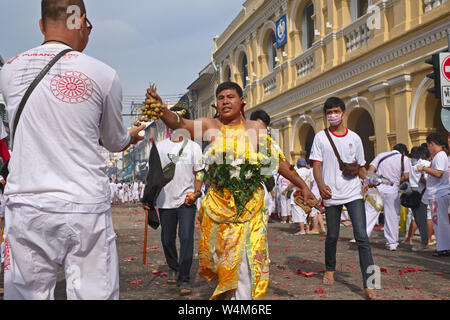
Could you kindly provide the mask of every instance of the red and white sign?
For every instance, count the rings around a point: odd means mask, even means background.
[[[440,53],[440,66],[441,92],[441,96],[442,106],[445,107],[450,108],[450,53]]]

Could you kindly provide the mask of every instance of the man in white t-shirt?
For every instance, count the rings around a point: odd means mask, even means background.
[[[369,173],[375,173],[382,176],[390,181],[392,185],[381,184],[377,188],[383,200],[384,214],[385,219],[384,226],[384,235],[386,239],[386,248],[392,251],[396,250],[399,243],[400,205],[399,187],[402,182],[409,180],[410,165],[410,161],[407,156],[408,150],[405,144],[397,144],[391,152],[384,152],[378,155],[371,163],[369,169]],[[377,221],[378,221],[379,213],[367,200],[365,206],[366,206],[367,234],[370,236]]]
[[[291,189],[295,186],[291,183],[287,188],[289,191],[292,190],[291,194],[288,200],[289,205],[290,203],[291,209],[292,221],[299,224],[299,228],[295,235],[303,236],[309,233],[309,226],[307,220],[308,214],[299,206],[295,203],[294,199],[295,189]],[[309,188],[312,184],[312,179],[313,181],[312,172],[306,167],[308,162],[303,158],[297,159],[297,166],[296,170],[298,174],[305,182]],[[304,228],[306,224],[306,229]]]
[[[291,211],[290,198],[292,191],[288,191],[288,187],[291,183],[289,180],[282,176],[280,176],[279,179],[279,185],[280,191],[281,191],[279,200],[280,202],[281,217],[282,219],[281,223],[291,223],[292,221],[292,215]]]
[[[191,293],[190,276],[190,272],[193,258],[194,242],[194,225],[197,208],[195,202],[202,194],[201,190],[202,182],[196,179],[196,175],[204,169],[202,162],[202,154],[201,147],[193,141],[185,137],[179,136],[175,130],[172,137],[157,143],[157,147],[161,161],[162,169],[172,161],[176,164],[175,174],[173,178],[161,191],[156,201],[155,207],[158,208],[161,225],[161,240],[166,260],[169,267],[168,283],[177,283],[181,295],[187,295]],[[180,244],[179,254],[177,253],[176,244],[177,225]],[[187,199],[188,193],[194,193],[195,199]],[[187,111],[182,117],[189,120],[190,115]],[[182,147],[183,149],[179,159],[177,157]],[[173,111],[177,111],[179,107],[170,109]]]
[[[139,183],[137,178],[135,178],[133,183],[132,186],[132,197],[131,199],[135,205],[139,200]]]
[[[327,234],[325,245],[325,258],[326,270],[323,280],[324,284],[334,285],[334,274],[336,266],[336,252],[339,233],[341,212],[344,204],[347,208],[352,222],[354,234],[358,248],[365,295],[369,299],[376,299],[370,279],[374,271],[374,264],[366,229],[366,219],[360,178],[364,178],[366,174],[363,144],[359,136],[343,125],[343,118],[345,114],[345,104],[340,98],[332,97],[325,102],[324,113],[331,127],[316,134],[309,159],[314,162],[313,173],[326,209]],[[355,176],[345,176],[341,170],[338,159],[329,140],[328,135],[335,145],[338,153],[344,163],[355,164],[354,166],[359,169]]]
[[[111,152],[121,152],[144,138],[138,134],[145,126],[128,130],[124,127],[122,117],[122,90],[116,71],[103,63],[82,53],[87,45],[92,26],[86,16],[86,9],[82,0],[42,0],[42,16],[40,26],[46,40],[42,45],[18,55],[7,62],[0,72],[0,88],[5,98],[12,132],[19,104],[30,85],[52,58],[65,49],[73,48],[54,65],[34,90],[25,106],[12,141],[13,153],[9,163],[9,175],[5,190],[6,210],[6,246],[8,255],[5,260],[5,299],[28,300],[53,299],[59,267],[64,267],[67,281],[67,299],[119,299],[119,265],[112,220],[108,179],[101,145]],[[73,5],[78,7],[80,15],[73,15]]]
[[[444,150],[445,144],[443,138],[438,134],[434,133],[427,137],[427,146],[432,156],[431,167],[420,165],[416,166],[418,170],[428,175],[424,197],[430,206],[431,210],[433,225],[436,237],[436,246],[437,252],[433,254],[440,257],[445,256],[450,256],[450,216],[449,212],[450,198],[450,193],[449,174],[448,170],[449,162],[448,155]]]

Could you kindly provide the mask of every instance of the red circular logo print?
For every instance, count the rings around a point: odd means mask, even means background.
[[[54,77],[51,81],[51,90],[54,96],[58,99],[64,102],[72,104],[76,104],[81,103],[87,100],[92,97],[93,91],[93,84],[92,80],[82,73],[77,71],[68,71]]]

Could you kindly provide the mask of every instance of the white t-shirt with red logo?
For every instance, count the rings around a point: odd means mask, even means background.
[[[328,200],[324,200],[325,207],[345,204],[363,198],[362,187],[359,177],[349,178],[344,176],[339,168],[339,163],[325,132],[322,130],[315,136],[310,156],[310,160],[322,163],[322,174],[324,183],[330,187],[332,191],[332,198]],[[332,139],[343,162],[348,163],[352,163],[356,162],[363,167],[366,163],[364,156],[364,151],[361,139],[356,133],[348,129],[345,135],[340,136],[336,135],[328,129]]]
[[[12,157],[9,164],[9,174],[4,196],[11,198],[38,197],[47,198],[48,203],[63,201],[85,205],[90,205],[109,202],[110,196],[109,180],[106,174],[106,162],[99,142],[100,138],[105,148],[112,152],[119,152],[129,144],[131,137],[122,120],[122,88],[115,70],[101,62],[80,52],[71,51],[58,61],[31,94],[21,116],[14,139]],[[16,112],[23,96],[31,83],[54,56],[69,46],[61,44],[48,44],[37,47],[17,56],[6,63],[0,73],[0,87],[6,102],[12,132]]]

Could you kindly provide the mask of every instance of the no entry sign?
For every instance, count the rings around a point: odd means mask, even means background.
[[[450,53],[441,53],[440,56],[440,68],[441,90],[441,94],[442,106],[445,108],[450,108]]]

